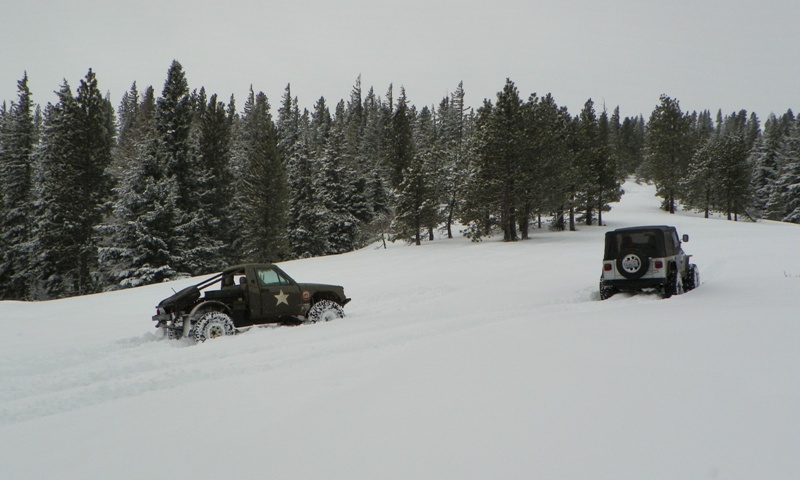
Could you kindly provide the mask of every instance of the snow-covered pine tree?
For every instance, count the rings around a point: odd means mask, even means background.
[[[601,113],[598,123],[598,167],[594,171],[594,176],[597,195],[596,202],[598,225],[603,226],[602,215],[604,211],[609,211],[611,207],[609,203],[619,201],[622,195],[619,168],[614,150],[613,140],[607,112],[605,110]]]
[[[287,177],[289,196],[288,200],[287,239],[288,255],[293,258],[311,256],[319,253],[314,252],[313,236],[313,216],[308,215],[309,208],[313,203],[313,189],[309,179],[312,171],[308,151],[307,137],[309,129],[307,119],[302,116],[299,110],[297,98],[291,96],[291,88],[288,84],[284,92],[279,110],[276,125],[276,130],[278,138],[278,147],[286,162]]]
[[[336,121],[345,123],[343,165],[347,173],[350,192],[347,209],[356,219],[358,223],[356,245],[361,246],[373,240],[369,225],[375,216],[372,203],[370,199],[371,193],[369,188],[374,168],[374,159],[370,159],[365,152],[365,132],[367,121],[367,116],[362,98],[361,81],[359,76],[351,92],[350,98],[342,112],[342,119],[337,116]]]
[[[358,246],[356,242],[359,236],[358,221],[351,211],[351,203],[353,196],[352,171],[346,163],[346,154],[345,137],[346,123],[344,119],[344,102],[338,102],[336,109],[336,113],[330,127],[324,147],[318,151],[315,161],[318,171],[314,188],[314,196],[319,207],[318,212],[322,212],[318,219],[320,229],[327,236],[328,244],[327,254],[336,254],[354,250]]]
[[[521,186],[521,177],[522,158],[524,154],[523,116],[522,103],[516,85],[508,78],[503,90],[497,94],[497,103],[492,109],[487,102],[484,108],[489,107],[484,122],[478,127],[482,129],[482,139],[479,157],[479,180],[485,183],[486,192],[493,198],[487,205],[494,205],[492,214],[497,217],[505,241],[518,241],[517,230],[517,202]]]
[[[598,186],[595,179],[599,178],[598,172],[602,171],[603,160],[598,146],[600,146],[598,121],[594,107],[593,99],[588,99],[580,113],[576,118],[576,161],[574,166],[577,174],[576,185],[576,201],[580,209],[585,212],[584,220],[587,225],[593,225],[593,214],[598,192]]]
[[[564,187],[572,184],[571,176],[574,175],[573,164],[574,157],[571,152],[568,141],[572,130],[572,120],[566,108],[558,106],[550,93],[542,97],[532,95],[527,105],[526,126],[526,135],[529,139],[528,152],[536,158],[536,172],[533,193],[531,198],[533,210],[539,217],[552,214],[554,219],[554,228],[561,231],[565,228],[563,214],[566,206],[571,202],[572,190]]]
[[[391,184],[394,188],[398,188],[402,181],[403,172],[413,159],[413,120],[406,97],[405,89],[401,87],[401,94],[397,99],[394,108],[391,113],[391,119],[388,125],[388,137],[387,164],[390,169],[390,178]],[[387,94],[391,102],[392,91],[390,86],[390,93]]]
[[[136,157],[136,150],[142,128],[137,122],[141,98],[135,81],[129,90],[124,93],[117,109],[117,137],[115,146],[112,153],[113,157],[109,173],[115,179],[119,179],[128,167],[130,161]],[[153,97],[152,86],[148,88],[151,98]],[[150,107],[154,109],[154,100]],[[149,116],[152,121],[152,109]]]
[[[305,258],[323,255],[329,251],[329,245],[323,220],[327,214],[317,197],[316,192],[320,174],[316,156],[322,152],[326,143],[331,119],[323,97],[317,102],[312,117],[305,111],[300,115],[296,99],[292,101],[287,87],[282,110],[291,111],[290,120],[280,122],[285,125],[292,121],[297,124],[297,138],[288,161],[288,170],[290,194],[289,203],[288,236],[291,256],[295,258]],[[284,138],[290,138],[288,131]]]
[[[597,211],[598,222],[602,226],[602,211],[610,209],[608,202],[618,200],[621,194],[617,164],[611,150],[610,130],[608,116],[605,110],[598,117],[595,112],[593,99],[589,99],[585,104],[578,118],[577,141],[578,148],[577,157],[577,169],[579,173],[578,186],[578,200],[585,211],[585,223],[591,226],[594,222],[594,212]]]
[[[441,189],[437,183],[442,177],[442,155],[440,147],[437,143],[435,124],[432,114],[426,105],[420,112],[416,119],[414,131],[414,140],[413,159],[403,172],[402,181],[398,190],[398,198],[393,227],[393,237],[419,245],[423,229],[427,229],[430,241],[432,240],[433,230],[441,218],[438,209]]]
[[[369,223],[362,231],[364,236],[364,243],[383,235],[388,229],[393,213],[393,197],[390,191],[390,169],[385,161],[388,156],[388,146],[387,123],[391,113],[391,106],[383,104],[380,98],[374,94],[374,90],[370,88],[364,100],[364,126],[358,156],[358,161],[361,165],[363,177],[366,182],[364,186],[365,194],[371,216]]]
[[[200,230],[197,243],[192,246],[194,270],[201,271],[219,270],[230,263],[235,255],[231,247],[235,233],[231,222],[230,208],[232,203],[231,146],[232,114],[224,102],[218,101],[215,93],[206,101],[205,92],[202,88],[195,101],[195,114],[193,123],[192,160],[196,203],[195,207],[196,215]]]
[[[37,264],[36,279],[36,298],[54,298],[97,292],[100,287],[97,257],[97,237],[95,229],[102,219],[112,184],[106,170],[111,163],[111,153],[115,132],[113,110],[108,101],[100,94],[94,73],[90,70],[82,81],[74,98],[66,81],[59,92],[57,105],[49,104],[46,111],[41,146],[38,156],[36,200],[37,216],[34,243]]]
[[[239,171],[235,192],[234,209],[237,213],[240,228],[242,261],[259,262],[274,262],[288,257],[287,230],[287,213],[289,198],[286,168],[281,151],[278,147],[278,137],[276,127],[273,121],[267,96],[262,92],[255,94],[251,88],[241,119],[237,151],[240,156],[236,161]]]
[[[627,176],[635,173],[639,168],[643,161],[645,122],[643,116],[638,116],[633,118],[627,117],[622,121],[618,140],[620,160],[620,166],[621,172]]]
[[[686,175],[680,182],[681,200],[686,208],[703,211],[707,219],[712,210],[715,200],[715,178],[714,173],[717,169],[718,156],[715,151],[719,134],[714,125],[710,112],[706,110],[693,116],[692,134],[693,138],[693,152]]]
[[[721,213],[725,213],[729,220],[738,220],[739,213],[744,213],[751,197],[752,165],[747,161],[753,147],[753,131],[759,131],[758,125],[748,124],[747,113],[743,110],[727,118],[721,132],[719,150],[721,157],[717,188],[721,204],[719,205]]]
[[[177,223],[171,226],[174,234],[170,239],[170,255],[175,263],[171,266],[177,271],[183,274],[198,274],[213,270],[204,264],[212,254],[208,250],[216,251],[217,247],[205,232],[201,213],[197,210],[200,180],[203,176],[197,162],[197,157],[191,153],[196,149],[197,135],[192,135],[194,122],[193,101],[182,66],[176,59],[170,66],[161,95],[157,100],[154,119],[155,127],[155,149],[156,157],[163,168],[165,178],[170,178],[175,182],[177,189],[175,219]]]
[[[311,120],[306,110],[303,115],[299,116],[301,128],[301,147],[290,159],[288,165],[290,184],[289,230],[288,234],[291,254],[295,258],[306,258],[323,255],[328,251],[328,240],[324,232],[321,220],[326,214],[317,200],[315,192],[319,173],[316,160],[311,153]]]
[[[180,263],[173,255],[173,246],[177,244],[175,226],[180,222],[176,204],[178,195],[177,185],[171,177],[167,177],[164,166],[158,159],[157,150],[158,141],[154,123],[156,105],[154,90],[149,86],[140,97],[135,85],[124,95],[120,108],[118,141],[114,153],[114,167],[117,179],[111,217],[100,229],[103,239],[99,254],[107,289],[126,288],[156,283],[176,277],[178,273],[173,266]]]
[[[493,105],[489,100],[485,100],[477,115],[476,124],[477,143],[474,174],[466,191],[465,202],[461,220],[467,227],[463,233],[475,241],[486,235],[490,235],[493,227],[497,224],[503,232],[503,240],[508,241],[517,241],[517,208],[520,195],[524,188],[522,174],[522,160],[525,154],[523,105],[516,86],[511,79],[507,79],[502,91],[497,93],[497,104]]]
[[[174,176],[178,187],[178,207],[185,211],[193,211],[195,206],[194,189],[196,179],[190,155],[191,151],[190,137],[193,117],[192,102],[186,78],[182,66],[178,61],[174,60],[169,68],[161,95],[156,101],[156,107],[154,120],[158,144],[158,151],[159,159],[164,166],[167,176]]]
[[[463,86],[463,82],[459,82],[458,87],[449,97],[445,97],[440,103],[437,118],[439,135],[438,139],[443,152],[443,162],[440,180],[437,186],[444,210],[442,214],[448,238],[453,238],[453,224],[460,215],[463,207],[465,190],[468,184],[472,169],[472,164],[475,154],[475,140],[474,117],[470,109],[464,103],[465,92]]]
[[[750,162],[753,166],[753,171],[751,187],[753,194],[751,205],[757,217],[767,217],[767,206],[780,173],[779,154],[780,145],[784,135],[784,131],[781,127],[781,123],[774,114],[770,114],[764,126],[764,133],[759,138],[750,157]]]
[[[0,117],[0,299],[10,299],[21,300],[30,299],[29,280],[31,265],[30,253],[32,228],[32,159],[37,140],[38,133],[34,115],[34,107],[28,85],[27,72],[17,83],[18,97]]]
[[[719,144],[717,134],[707,139],[693,155],[689,167],[687,177],[681,180],[682,199],[685,207],[703,212],[707,219],[717,202],[715,197],[716,191],[716,180],[715,173],[720,156],[716,151]]]
[[[477,110],[475,120],[475,135],[476,139],[475,152],[475,160],[473,166],[473,171],[464,192],[464,200],[458,221],[466,227],[461,233],[475,242],[481,241],[482,237],[491,236],[493,228],[497,225],[497,218],[495,214],[498,208],[494,187],[496,183],[494,176],[494,170],[487,154],[492,151],[487,146],[491,138],[490,129],[494,106],[489,100],[485,99],[483,105]]]
[[[689,162],[693,153],[691,138],[692,117],[682,112],[678,101],[662,94],[660,101],[650,116],[645,143],[645,160],[643,174],[655,183],[658,193],[664,200],[664,209],[674,214],[677,199],[681,197],[680,182],[687,174]]]
[[[781,169],[767,207],[768,212],[775,218],[783,222],[800,223],[800,119],[795,120],[790,110],[784,117],[787,128],[786,134],[781,142],[778,153]]]

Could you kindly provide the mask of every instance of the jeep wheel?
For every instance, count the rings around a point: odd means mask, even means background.
[[[172,340],[178,340],[180,339],[182,335],[182,331],[177,329],[164,327],[165,332],[166,330],[166,335],[167,339]]]
[[[616,292],[616,288],[608,286],[604,286],[603,282],[603,278],[601,275],[599,287],[600,299],[605,300],[613,296]]]
[[[234,334],[235,330],[234,324],[230,316],[221,312],[212,311],[202,315],[195,325],[193,334],[197,343],[201,343],[206,340]]]
[[[663,298],[669,298],[674,295],[679,295],[684,293],[683,281],[676,268],[671,268],[668,274],[667,278],[667,282],[664,287],[663,292]]]
[[[312,306],[307,315],[307,322],[314,323],[322,321],[327,322],[339,318],[343,318],[345,315],[341,306],[335,302],[330,300],[320,300]]]
[[[690,264],[687,273],[686,277],[683,282],[684,286],[684,291],[688,292],[689,291],[695,289],[700,284],[699,273],[698,267],[694,264]]]
[[[635,249],[628,249],[621,251],[616,261],[617,270],[626,278],[630,280],[637,280],[643,276],[649,270],[649,258],[639,250]]]

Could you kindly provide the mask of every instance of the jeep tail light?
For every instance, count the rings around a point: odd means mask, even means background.
[[[655,268],[658,269],[662,269],[663,267],[663,261],[659,260],[656,260],[654,264]]]
[[[605,263],[604,266],[604,271],[612,271],[612,265],[609,263]]]

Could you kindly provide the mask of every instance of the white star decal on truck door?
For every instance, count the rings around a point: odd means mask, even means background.
[[[288,305],[288,297],[289,295],[280,290],[280,293],[276,295],[275,296],[277,300],[276,306],[281,304],[282,303]]]

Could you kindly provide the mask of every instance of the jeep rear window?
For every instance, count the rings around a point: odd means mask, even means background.
[[[659,252],[663,251],[663,247],[660,232],[654,231],[627,231],[617,233],[611,237],[610,244],[606,244],[607,250],[606,254],[607,258],[615,258],[620,251],[634,249],[641,251],[650,257],[661,256]]]

